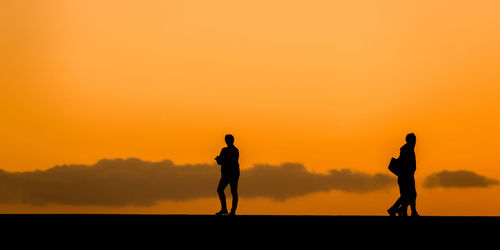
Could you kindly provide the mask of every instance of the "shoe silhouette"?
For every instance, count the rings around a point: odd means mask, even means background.
[[[393,209],[388,209],[387,212],[388,212],[390,216],[396,216],[396,211]]]
[[[228,214],[228,211],[223,209],[221,210],[214,215],[223,215]]]

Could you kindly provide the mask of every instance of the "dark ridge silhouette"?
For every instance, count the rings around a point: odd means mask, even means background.
[[[424,187],[429,188],[443,187],[444,188],[462,188],[479,187],[484,188],[489,187],[493,185],[499,185],[500,183],[498,180],[493,179],[482,176],[470,171],[463,170],[455,171],[445,171],[447,170],[432,174],[426,177],[424,183]]]
[[[156,162],[144,161],[134,158],[128,159],[104,159],[93,165],[63,165],[41,171],[19,172],[0,171],[0,203],[24,203],[36,205],[51,203],[74,205],[94,205],[117,206],[135,205],[140,206],[150,206],[161,200],[181,201],[193,199],[214,197],[219,176],[219,167],[214,164],[199,164],[177,165],[168,160]],[[240,191],[240,196],[249,197],[265,197],[281,201],[291,198],[316,192],[326,192],[332,190],[336,190],[348,192],[363,193],[387,189],[394,186],[394,178],[385,174],[378,174],[372,175],[347,169],[337,170],[331,170],[326,174],[322,174],[310,172],[300,163],[284,163],[279,165],[258,164],[249,169],[241,170]]]
[[[102,246],[105,242],[112,246],[137,244],[142,247],[152,248],[162,244],[169,246],[176,243],[185,246],[215,247],[222,244],[237,245],[261,249],[266,247],[291,249],[298,246],[303,247],[320,248],[327,245],[356,247],[365,245],[371,248],[379,246],[386,250],[408,244],[411,248],[424,249],[436,247],[444,249],[458,245],[470,244],[479,249],[494,246],[500,222],[500,217],[434,217],[422,216],[417,218],[409,217],[396,218],[385,216],[307,216],[293,215],[289,216],[263,215],[220,216],[206,215],[120,215],[50,214],[48,215],[0,215],[4,237],[9,240],[11,235],[20,237],[18,244],[43,236],[35,242],[40,245],[46,242],[53,246],[64,243],[65,247],[72,244],[84,245],[88,243],[89,247]]]

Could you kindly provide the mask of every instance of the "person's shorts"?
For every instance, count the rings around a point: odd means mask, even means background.
[[[238,181],[239,177],[239,172],[223,172],[221,175],[221,179],[224,179],[231,182],[236,181]]]

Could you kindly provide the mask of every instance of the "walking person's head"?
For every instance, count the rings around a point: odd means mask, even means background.
[[[414,133],[410,133],[406,135],[406,140],[407,144],[412,145],[414,146],[416,143],[416,137]]]
[[[225,141],[228,146],[229,146],[233,145],[234,141],[234,139],[233,135],[229,134],[228,133],[225,137]]]

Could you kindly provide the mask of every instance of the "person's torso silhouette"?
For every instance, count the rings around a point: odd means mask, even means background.
[[[239,157],[239,151],[234,145],[230,145],[228,146],[223,148],[219,156],[220,157],[221,173],[224,175],[239,175],[240,170],[239,169],[239,165],[238,161]]]
[[[400,178],[407,178],[414,175],[414,174],[416,170],[416,159],[415,155],[414,146],[409,145],[411,144],[405,143],[400,149],[400,155],[398,159],[400,164]]]

